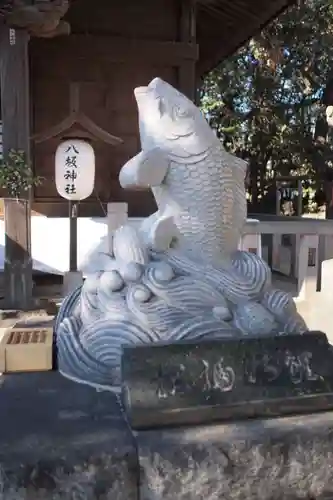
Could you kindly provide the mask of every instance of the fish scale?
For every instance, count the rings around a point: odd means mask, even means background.
[[[158,207],[162,205],[164,196],[168,196],[178,208],[174,213],[174,220],[184,240],[186,246],[193,246],[210,260],[225,258],[237,249],[240,230],[243,226],[246,215],[246,204],[244,184],[244,170],[243,165],[238,165],[237,158],[232,157],[228,162],[221,160],[226,153],[223,147],[218,144],[210,150],[208,154],[201,162],[193,164],[172,162],[165,179],[158,189],[152,188]],[[187,196],[183,186],[191,186]],[[193,192],[198,195],[193,197]]]

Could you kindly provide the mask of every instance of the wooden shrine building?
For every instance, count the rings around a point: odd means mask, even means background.
[[[110,201],[128,201],[130,216],[144,216],[154,211],[154,203],[149,192],[128,192],[121,189],[118,182],[118,174],[122,165],[139,150],[139,141],[136,108],[133,91],[136,86],[145,85],[155,76],[164,78],[193,99],[201,77],[234,51],[291,3],[287,0],[94,0],[10,0],[0,0],[0,13],[2,17],[0,55],[0,73],[4,155],[10,149],[23,149],[31,160],[35,173],[45,178],[44,182],[31,193],[32,209],[40,213],[58,217],[68,215],[67,203],[57,195],[54,179],[54,153],[62,137],[89,137],[96,153],[96,183],[93,195],[80,204],[80,216],[103,216],[101,205]],[[11,206],[7,230],[7,273],[17,273],[7,283],[12,289],[12,301],[16,301],[16,294],[23,289],[21,300],[29,294],[31,282],[31,263],[29,259],[29,212]]]

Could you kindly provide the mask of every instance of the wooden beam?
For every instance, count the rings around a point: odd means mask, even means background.
[[[38,199],[33,202],[32,208],[41,215],[46,216],[53,217],[68,218],[68,202],[60,197],[55,198],[42,199]],[[130,198],[125,199],[120,196],[117,196],[117,200],[128,202],[130,200],[129,211],[129,217],[147,217],[156,210],[156,203],[150,192],[142,192],[140,197]],[[107,202],[105,201],[101,202],[91,199],[80,201],[79,210],[80,217],[105,217],[105,214]]]
[[[1,103],[3,130],[3,153],[5,158],[10,149],[23,150],[28,161],[30,161],[30,122],[29,87],[28,34],[24,31],[15,31],[3,25],[0,32],[0,69]],[[5,199],[5,303],[5,307],[24,309],[30,307],[32,300],[32,271],[30,221],[30,201],[28,198],[19,201],[15,199]]]
[[[88,132],[88,137],[92,139],[96,138],[105,143],[115,146],[124,143],[122,139],[111,134],[107,131],[100,127],[80,110],[80,82],[70,82],[70,91],[69,114],[62,121],[39,133],[33,135],[32,139],[37,143],[45,142],[61,134],[65,133],[75,125],[80,125],[86,133]],[[71,136],[73,136],[73,130],[71,130]]]
[[[180,42],[194,47],[196,43],[196,0],[181,0],[180,11],[180,17],[179,34]],[[183,59],[179,68],[179,89],[186,95],[194,101],[196,94],[195,90],[196,82],[195,60]]]
[[[196,44],[187,42],[164,42],[152,40],[131,39],[101,35],[71,35],[67,37],[55,39],[44,40],[43,44],[39,44],[34,51],[34,58],[38,57],[50,59],[59,55],[63,56],[66,51],[71,51],[75,48],[76,59],[101,58],[108,62],[120,62],[141,61],[154,62],[162,64],[169,64],[173,66],[178,66],[186,59],[197,61],[198,57],[198,48]]]

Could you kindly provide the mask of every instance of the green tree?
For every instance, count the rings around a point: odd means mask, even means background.
[[[324,106],[321,97],[328,77],[333,67],[333,4],[326,0],[309,0],[289,9],[260,34],[251,40],[235,54],[206,76],[201,91],[201,101],[203,109],[227,149],[248,160],[250,173],[250,198],[255,211],[273,184],[274,177],[284,175],[307,175],[312,182],[318,180],[330,165],[333,158],[331,144],[326,139],[327,131]]]

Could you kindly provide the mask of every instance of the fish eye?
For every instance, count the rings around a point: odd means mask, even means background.
[[[162,98],[159,98],[158,101],[158,109],[161,116],[165,113],[166,109],[165,103],[163,102]]]

